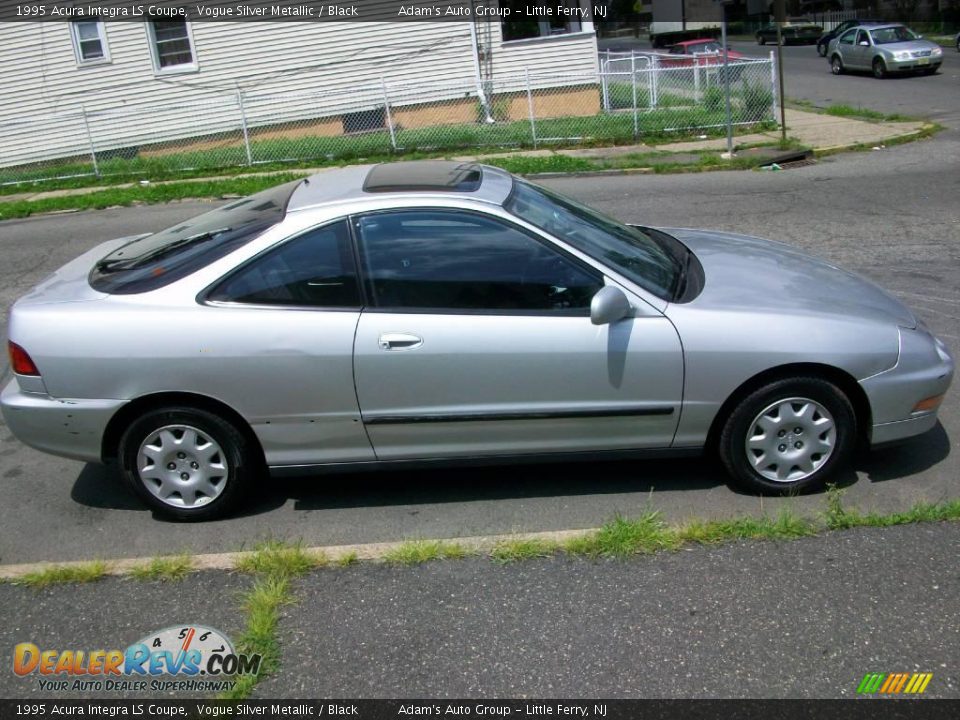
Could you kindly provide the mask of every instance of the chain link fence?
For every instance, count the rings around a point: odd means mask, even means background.
[[[236,90],[174,105],[144,106],[77,111],[0,123],[0,184],[95,175],[145,177],[291,162],[320,164],[415,152],[495,152],[499,149],[626,144],[698,130],[725,126],[724,66],[717,55],[683,57],[650,54],[602,57],[599,72],[587,74],[533,74],[524,71],[478,82],[470,80],[443,84],[380,82],[337,92],[266,94]],[[729,63],[732,121],[736,126],[776,122],[775,70],[773,57]]]

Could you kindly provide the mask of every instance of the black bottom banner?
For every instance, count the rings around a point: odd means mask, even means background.
[[[862,698],[855,700],[353,700],[260,700],[256,701],[114,700],[0,700],[0,718],[100,717],[249,718],[361,718],[371,720],[421,717],[462,718],[545,718],[553,719],[635,720],[832,720],[917,719],[954,720],[960,717],[960,700]]]

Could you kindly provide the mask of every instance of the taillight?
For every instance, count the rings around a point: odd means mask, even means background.
[[[40,373],[30,356],[22,347],[11,341],[8,341],[8,347],[10,362],[13,372],[20,375],[35,376],[40,376]]]

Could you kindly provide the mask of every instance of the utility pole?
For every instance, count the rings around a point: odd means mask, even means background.
[[[785,103],[782,47],[783,43],[782,38],[782,25],[785,20],[785,0],[774,0],[774,12],[777,31],[777,47],[778,89],[779,95],[781,133],[782,141],[785,143],[787,139],[787,130],[785,118]]]
[[[727,3],[723,2],[721,5],[722,16],[721,21],[721,42],[723,57],[723,77],[725,97],[725,114],[727,141],[727,147],[726,158],[731,160],[734,156],[733,148],[732,127],[731,94],[730,85],[729,56],[727,41]]]

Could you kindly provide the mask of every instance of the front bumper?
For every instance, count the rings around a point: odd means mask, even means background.
[[[931,70],[938,69],[942,63],[942,55],[940,56],[931,56],[923,58],[912,58],[904,60],[899,60],[887,59],[886,64],[889,72],[910,72],[918,70]]]
[[[5,422],[13,434],[27,445],[51,454],[88,462],[102,462],[101,452],[104,433],[110,420],[118,409],[125,403],[121,400],[60,399],[44,394],[22,391],[15,377],[9,382],[0,395],[0,404]]]
[[[897,364],[891,369],[860,381],[860,385],[868,397],[872,413],[871,444],[876,445],[895,441],[921,434],[934,427],[937,421],[937,410],[913,411],[920,401],[947,393],[954,374],[955,362],[946,345],[922,327],[914,329],[900,328],[900,351]]]

